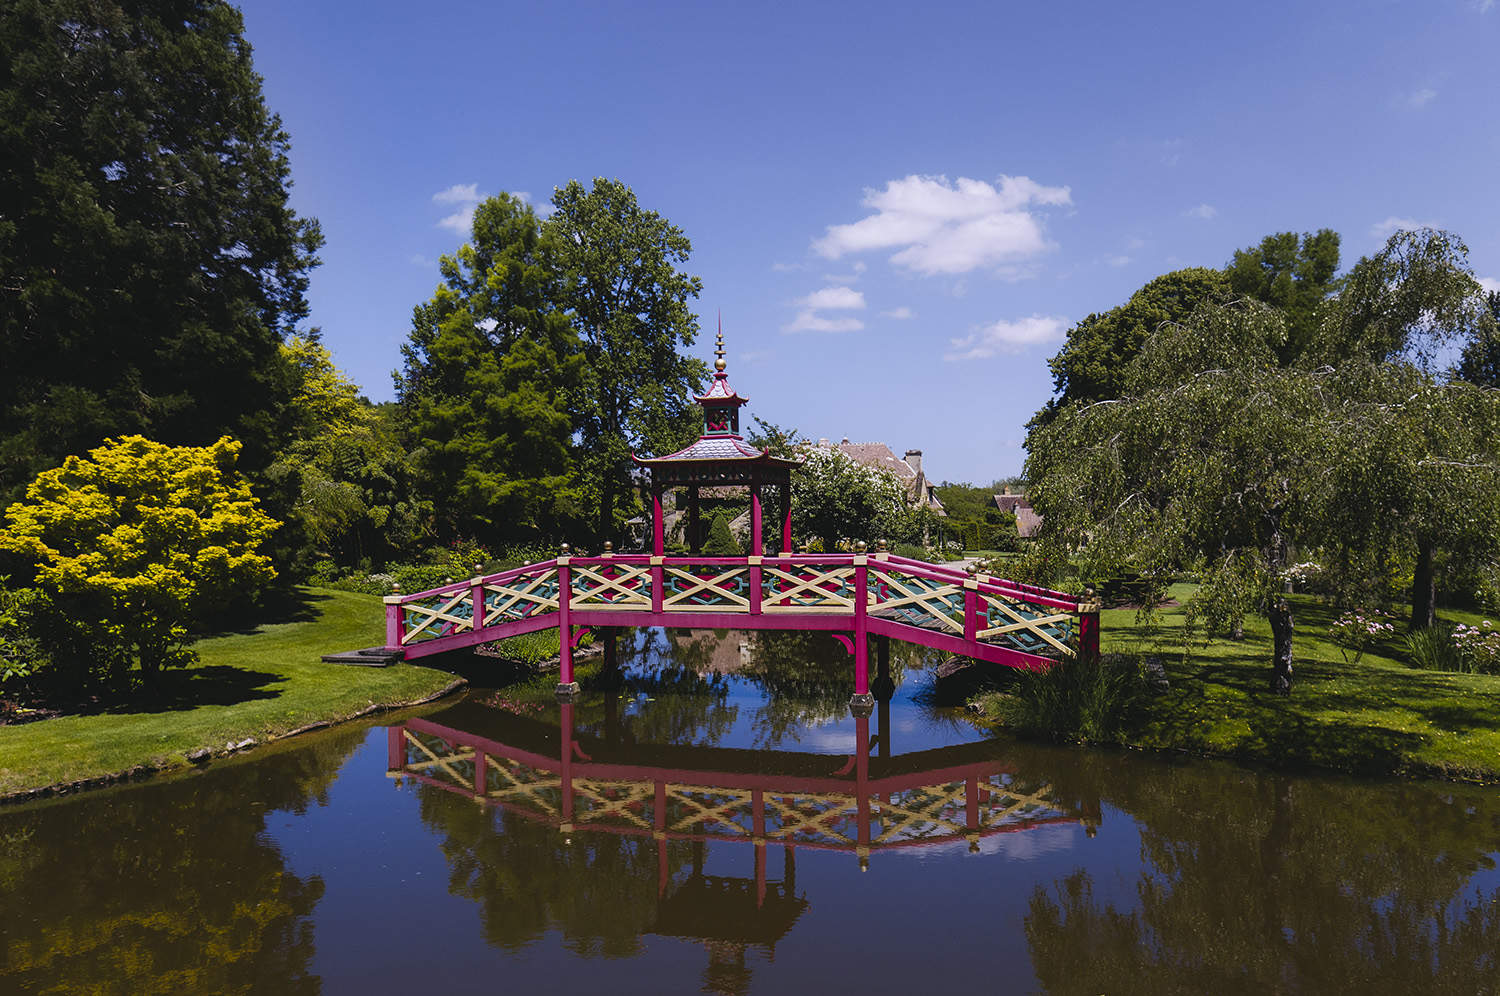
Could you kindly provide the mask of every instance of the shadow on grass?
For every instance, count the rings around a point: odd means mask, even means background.
[[[208,705],[229,706],[255,700],[278,698],[283,692],[275,686],[285,682],[285,678],[277,674],[222,665],[199,666],[164,672],[153,687],[138,689],[127,697],[94,711],[110,714],[120,714],[186,711]]]
[[[263,602],[247,608],[245,615],[229,615],[212,621],[204,631],[194,634],[198,638],[210,638],[234,635],[252,635],[265,626],[315,621],[320,617],[319,603],[330,601],[330,596],[312,592],[301,588],[280,589],[269,593]]]

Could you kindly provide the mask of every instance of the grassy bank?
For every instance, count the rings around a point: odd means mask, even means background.
[[[1167,691],[1148,693],[1124,713],[1117,741],[1126,745],[1242,758],[1282,766],[1385,774],[1428,775],[1500,782],[1500,677],[1424,671],[1407,666],[1403,624],[1394,635],[1371,647],[1358,662],[1347,662],[1327,635],[1336,612],[1314,598],[1295,598],[1295,686],[1289,699],[1268,693],[1272,637],[1265,619],[1248,619],[1244,641],[1214,640],[1183,655],[1181,607],[1166,609],[1155,631],[1139,625],[1132,610],[1103,612],[1103,651],[1159,660],[1171,685]],[[1003,711],[995,692],[981,697],[979,703],[991,717]],[[1443,618],[1474,624],[1482,617],[1445,610]],[[1184,600],[1192,589],[1179,585],[1171,596]]]
[[[301,604],[283,620],[250,631],[207,638],[196,645],[202,660],[197,667],[165,675],[160,689],[149,698],[91,714],[65,716],[21,725],[0,727],[0,799],[42,788],[105,779],[132,771],[170,769],[189,765],[188,755],[204,749],[223,754],[247,740],[262,742],[312,725],[342,721],[377,707],[407,704],[432,696],[455,681],[451,674],[403,663],[384,668],[344,666],[322,663],[321,654],[380,644],[384,637],[382,605],[376,596],[309,588]]]

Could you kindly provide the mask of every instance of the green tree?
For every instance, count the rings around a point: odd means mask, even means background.
[[[398,553],[410,553],[425,541],[434,506],[416,496],[414,468],[395,431],[392,406],[377,407],[359,395],[359,388],[338,369],[315,332],[309,336],[295,336],[283,346],[283,356],[296,375],[297,388],[289,403],[287,441],[266,473],[282,503],[271,508],[286,523],[277,535],[278,563],[290,563],[318,552],[350,567],[368,558],[381,563]]]
[[[1124,388],[1126,369],[1148,337],[1164,323],[1185,321],[1199,305],[1223,299],[1229,293],[1229,282],[1223,272],[1207,268],[1190,268],[1167,273],[1148,282],[1123,305],[1101,314],[1090,314],[1069,331],[1063,348],[1048,361],[1054,379],[1054,397],[1031,424],[1045,423],[1061,407],[1071,402],[1090,402],[1118,397]]]
[[[1484,394],[1435,390],[1436,361],[1457,343],[1486,343],[1497,335],[1495,314],[1468,265],[1467,245],[1453,233],[1424,228],[1394,233],[1380,252],[1356,263],[1321,332],[1317,357],[1328,364],[1362,364],[1374,372],[1383,367],[1411,367],[1411,375],[1379,371],[1371,376],[1376,388],[1372,401],[1386,427],[1400,427],[1403,442],[1384,456],[1385,478],[1400,487],[1399,502],[1385,506],[1394,512],[1384,534],[1409,544],[1415,553],[1411,624],[1414,629],[1433,624],[1439,554],[1445,549],[1471,557],[1495,547],[1497,519],[1488,513],[1496,463],[1500,461],[1500,438],[1484,429],[1491,401]],[[1422,387],[1416,394],[1408,391],[1413,381]],[[1351,492],[1347,500],[1355,503],[1360,493]],[[1369,521],[1382,518],[1372,511]]]
[[[566,296],[554,237],[541,225],[530,205],[503,193],[482,203],[475,213],[470,242],[440,261],[443,280],[431,300],[416,308],[395,386],[428,495],[439,512],[439,532],[444,541],[472,535],[494,546],[549,538],[580,513],[571,437],[583,420],[575,413],[584,395],[580,344],[563,309]]]
[[[1485,327],[1476,328],[1464,348],[1454,375],[1459,379],[1484,387],[1500,388],[1500,330],[1500,295],[1500,291],[1490,291],[1486,298],[1486,304],[1490,312],[1491,320]]]
[[[138,436],[126,436],[90,451],[87,458],[68,457],[61,467],[42,472],[28,488],[25,501],[9,506],[0,539],[0,551],[16,555],[31,568],[36,585],[51,595],[67,618],[87,623],[98,656],[108,661],[116,679],[132,664],[151,682],[163,667],[188,663],[196,656],[185,648],[189,626],[235,600],[251,598],[275,576],[270,560],[258,550],[278,524],[261,511],[247,484],[234,469],[242,446],[225,436],[209,447],[169,447]]]
[[[1165,324],[1144,344],[1120,399],[1060,408],[1051,424],[1031,430],[1026,475],[1049,536],[1085,553],[1084,575],[1109,576],[1126,569],[1161,579],[1171,570],[1206,558],[1219,569],[1250,570],[1247,589],[1255,593],[1270,616],[1274,637],[1272,689],[1286,694],[1292,685],[1292,614],[1280,591],[1292,548],[1324,539],[1327,493],[1320,478],[1332,452],[1319,376],[1279,368],[1275,350],[1285,339],[1285,323],[1277,310],[1253,301],[1203,309],[1189,325]]]
[[[678,350],[694,342],[697,321],[688,304],[701,290],[701,280],[676,268],[688,259],[692,246],[685,233],[655,212],[641,208],[633,191],[620,181],[595,178],[591,190],[575,180],[554,192],[554,211],[543,227],[553,240],[563,278],[562,292],[585,355],[584,383],[576,410],[580,417],[582,470],[597,508],[597,539],[614,539],[619,531],[616,508],[630,492],[630,456],[632,451],[663,451],[665,429],[677,434],[688,421],[683,416],[707,369]]]
[[[722,511],[714,515],[707,538],[702,551],[705,556],[740,556],[743,552],[739,544],[735,539],[730,528],[728,520]]]
[[[306,312],[304,294],[321,236],[315,221],[298,218],[288,205],[288,136],[265,106],[238,10],[221,0],[170,0],[144,5],[105,0],[18,0],[0,7],[0,314],[0,500],[17,497],[34,474],[115,434],[142,433],[169,443],[207,444],[225,433],[245,441],[245,466],[254,471],[268,463],[289,382],[277,346]]]
[[[1226,270],[1230,290],[1235,294],[1249,296],[1280,309],[1286,320],[1288,336],[1278,355],[1284,366],[1301,356],[1316,337],[1322,304],[1338,289],[1339,283],[1335,278],[1340,264],[1340,236],[1329,228],[1313,233],[1305,233],[1299,238],[1294,231],[1267,235],[1259,245],[1235,252]]]

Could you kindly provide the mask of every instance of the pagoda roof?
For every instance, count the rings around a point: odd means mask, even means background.
[[[802,461],[773,456],[766,450],[760,450],[747,443],[739,435],[704,435],[685,448],[672,454],[651,458],[631,456],[635,464],[648,467],[669,464],[713,462],[738,464],[757,463],[773,466],[799,467]]]

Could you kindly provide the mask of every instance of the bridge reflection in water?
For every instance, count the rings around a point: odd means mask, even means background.
[[[872,855],[885,851],[959,844],[978,852],[983,839],[1061,823],[1082,822],[1091,832],[1100,819],[1098,802],[1065,800],[1045,781],[1029,779],[1000,756],[1001,746],[991,742],[938,748],[893,756],[888,702],[881,702],[873,735],[871,717],[854,718],[853,750],[846,754],[632,743],[621,733],[618,695],[606,697],[602,722],[575,726],[575,703],[561,702],[555,722],[469,703],[441,714],[448,724],[415,717],[388,729],[388,776],[468,797],[505,815],[555,827],[568,844],[576,834],[610,834],[654,840],[658,860],[657,905],[652,932],[722,944],[758,944],[773,950],[810,904],[796,888],[796,850],[850,852],[866,871]],[[753,878],[705,875],[704,855],[707,844],[748,844],[754,855]],[[691,843],[691,873],[674,877],[667,846],[675,842]],[[768,848],[782,847],[781,878],[768,877]]]

